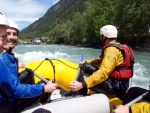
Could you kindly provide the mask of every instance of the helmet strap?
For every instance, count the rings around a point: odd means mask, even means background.
[[[101,39],[103,45],[105,45],[105,44],[107,37],[106,38],[103,34],[102,36]]]

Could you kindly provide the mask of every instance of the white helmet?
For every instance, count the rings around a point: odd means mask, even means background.
[[[10,28],[16,28],[14,29],[18,30],[19,33],[19,28],[16,22],[12,20],[8,19],[8,23]]]
[[[5,15],[0,12],[0,25],[4,25],[4,26],[8,27],[8,22],[5,16]]]
[[[107,25],[103,26],[100,30],[100,34],[106,36],[108,38],[117,38],[117,34],[118,32],[115,26],[111,25]]]

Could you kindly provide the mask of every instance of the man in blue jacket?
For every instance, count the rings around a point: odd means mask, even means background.
[[[19,82],[18,75],[17,65],[14,59],[14,56],[11,55],[6,52],[3,52],[3,46],[6,39],[6,29],[8,25],[8,23],[6,18],[0,11],[0,41],[1,47],[0,45],[0,50],[2,50],[0,56],[0,113],[13,113],[15,112],[14,107],[15,101],[20,98],[31,98],[40,96],[43,92],[51,93],[55,90],[57,85],[51,81],[49,81],[46,85],[36,84],[32,85],[28,84],[22,84]]]
[[[14,56],[14,58],[16,61],[18,69],[24,67],[24,63],[20,61],[19,61],[17,57],[15,57],[15,55],[13,51],[13,50],[17,44],[18,40],[19,28],[18,24],[13,20],[9,19],[8,20],[9,27],[7,29],[7,44],[9,48],[6,52],[8,52],[8,54],[12,54],[10,55]],[[25,69],[25,70],[18,74],[20,82],[23,83],[34,84],[34,74]]]
[[[4,15],[0,12],[0,52],[1,54],[4,50],[4,44],[6,46],[7,45],[6,41],[7,35],[6,30],[8,26],[8,24],[7,20],[6,20]],[[6,48],[6,47],[5,46],[5,48]]]

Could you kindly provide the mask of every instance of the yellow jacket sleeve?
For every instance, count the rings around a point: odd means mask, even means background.
[[[89,63],[96,64],[100,69],[95,72],[89,77],[84,79],[86,84],[87,88],[90,88],[104,81],[108,78],[110,73],[113,71],[116,66],[120,65],[123,61],[123,57],[120,50],[115,47],[107,47],[104,52],[104,56],[101,62],[101,59],[97,59],[92,61],[88,61]],[[99,62],[99,67],[98,64],[98,63],[95,62]]]
[[[100,63],[101,65],[102,59],[101,58],[97,58],[93,60],[87,60],[86,62],[93,65],[97,67],[100,67]]]
[[[132,113],[150,113],[150,103],[144,102],[139,102],[141,103],[136,103],[131,106],[131,109]]]

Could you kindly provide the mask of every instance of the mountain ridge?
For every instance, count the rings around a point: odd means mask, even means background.
[[[60,1],[48,9],[46,13],[41,17],[37,20],[32,23],[27,27],[23,29],[20,33],[20,34],[35,31],[33,30],[38,30],[37,27],[39,27],[39,28],[44,26],[41,25],[41,24],[45,23],[46,22],[42,22],[46,19],[47,21],[47,18],[51,20],[49,21],[54,21],[54,19],[59,18],[61,18],[58,16],[60,16],[62,11],[65,11],[65,9],[69,8],[75,3],[79,2],[80,1],[84,1],[82,0],[60,0]],[[41,27],[38,26],[40,25],[40,26]]]
[[[150,22],[148,17],[150,17],[150,10],[149,6],[148,1],[143,1],[145,2],[140,1],[138,2],[135,0],[128,0],[124,1],[112,0],[114,1],[108,0],[61,0],[53,6],[49,8],[45,14],[36,21],[31,24],[20,32],[19,35],[20,39],[29,40],[30,40],[36,37],[48,37],[49,41],[47,44],[59,44],[74,45],[78,45],[92,47],[98,47],[103,44],[99,41],[99,35],[100,37],[99,31],[102,26],[110,24],[116,26],[119,32],[118,34],[118,38],[117,38],[120,43],[125,43],[130,46],[135,48],[136,47],[142,47],[144,46],[149,47],[150,45],[150,32],[147,32],[150,28],[149,29]]]

